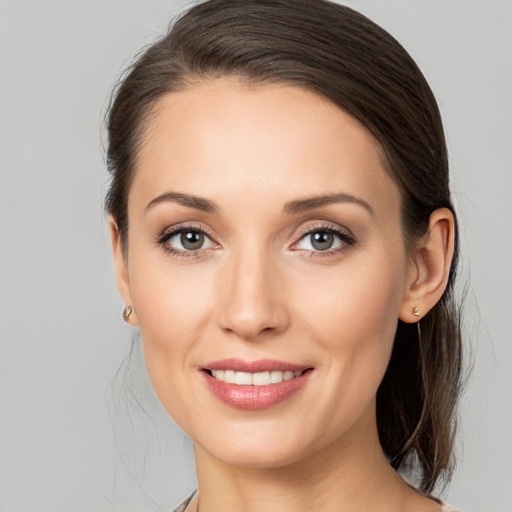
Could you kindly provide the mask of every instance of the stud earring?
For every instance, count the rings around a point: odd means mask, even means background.
[[[414,316],[419,317],[420,315],[420,311],[418,307],[414,307],[412,311]]]
[[[127,323],[129,323],[129,320],[131,315],[133,311],[132,306],[129,305],[124,307],[122,315],[123,316],[123,320]]]

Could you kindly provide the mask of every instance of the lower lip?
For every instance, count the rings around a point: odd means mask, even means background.
[[[307,371],[301,375],[292,379],[278,383],[262,386],[230,384],[219,380],[213,377],[206,372],[202,372],[210,391],[221,401],[235,408],[249,410],[259,410],[268,408],[285,400],[303,388],[306,383],[311,372]]]

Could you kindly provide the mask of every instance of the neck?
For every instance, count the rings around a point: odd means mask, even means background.
[[[404,509],[413,492],[395,473],[387,462],[380,445],[375,420],[363,425],[359,424],[347,435],[300,459],[279,467],[251,468],[235,466],[216,459],[199,446],[195,447],[196,464],[199,488],[199,505],[200,512],[289,512],[299,512],[343,510],[371,510],[375,512]]]

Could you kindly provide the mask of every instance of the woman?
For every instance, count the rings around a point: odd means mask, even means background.
[[[442,505],[430,495],[437,482],[450,474],[454,433],[454,412],[460,384],[461,344],[457,310],[452,295],[457,256],[456,220],[449,192],[447,156],[440,115],[430,88],[411,58],[389,34],[353,10],[320,0],[211,0],[194,7],[177,22],[168,35],[148,49],[133,66],[116,91],[108,116],[108,163],[113,178],[106,202],[125,321],[140,328],[147,370],[156,393],[166,410],[194,442],[199,491],[177,509],[189,511],[353,510],[438,512]],[[397,474],[419,475],[418,489]]]

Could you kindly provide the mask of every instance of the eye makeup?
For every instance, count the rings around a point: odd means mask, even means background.
[[[292,251],[296,251],[313,258],[325,258],[340,254],[346,251],[357,242],[353,234],[347,229],[327,223],[319,222],[300,230],[296,237],[298,239],[288,248]],[[159,236],[156,242],[165,252],[179,258],[198,258],[204,256],[210,251],[219,249],[221,245],[215,241],[213,234],[202,226],[194,224],[182,224],[165,229]]]
[[[298,235],[298,240],[291,247],[291,251],[300,251],[311,258],[322,258],[329,257],[346,252],[351,247],[357,243],[355,236],[347,229],[327,223],[316,223],[301,230]],[[309,243],[312,249],[304,249],[299,245],[310,237]],[[320,248],[323,245],[328,245],[328,247]],[[314,238],[315,235],[321,235]]]
[[[220,245],[213,240],[213,236],[203,227],[191,224],[183,224],[166,229],[160,236],[156,242],[165,252],[179,258],[197,258],[202,256],[208,251],[220,248]],[[177,243],[183,247],[179,248],[169,242],[176,238]],[[206,243],[207,247],[203,247]]]

